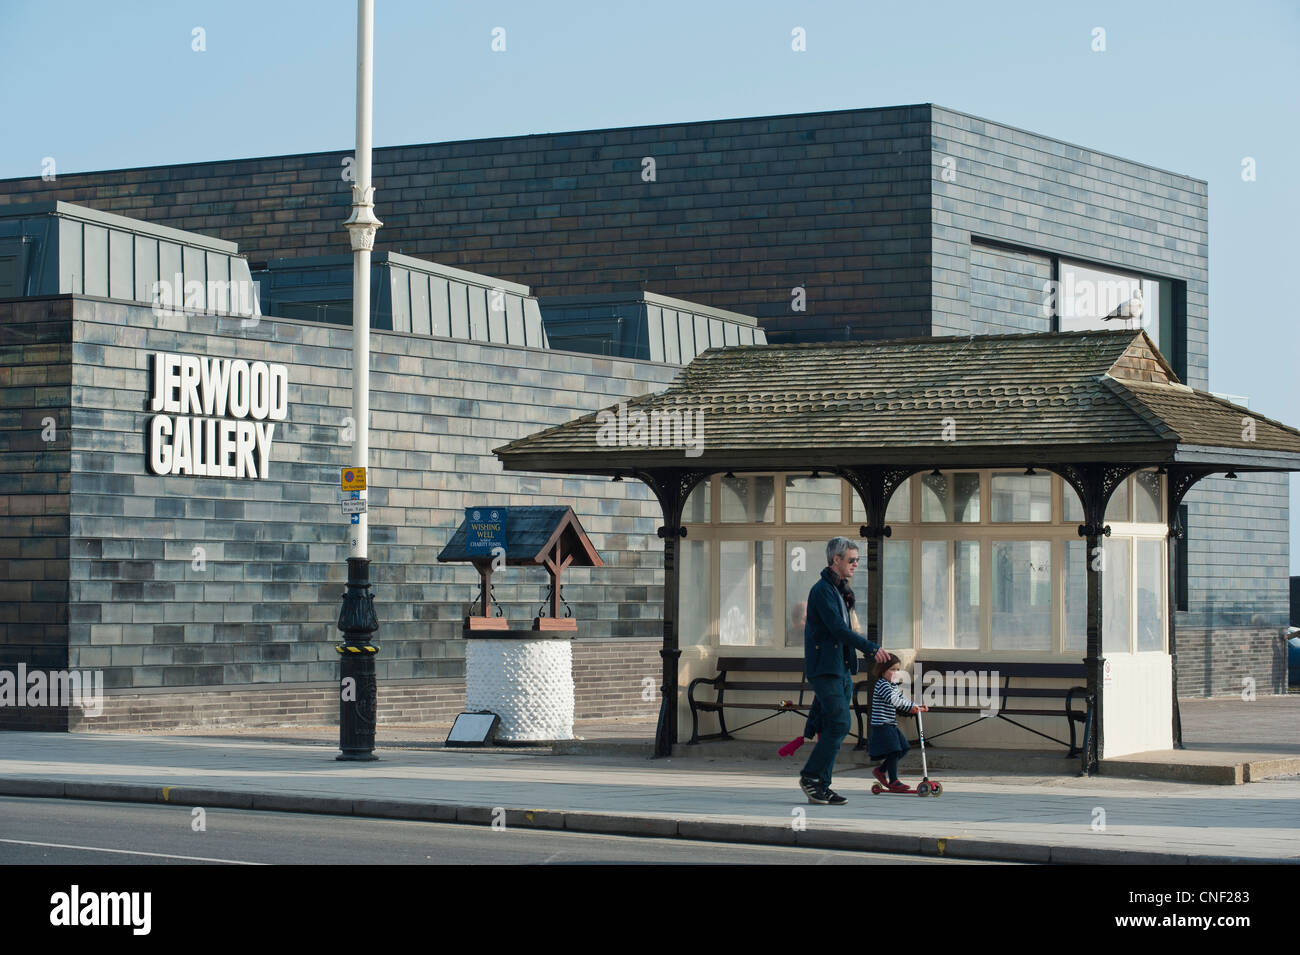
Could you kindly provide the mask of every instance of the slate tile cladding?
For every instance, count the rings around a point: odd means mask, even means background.
[[[977,247],[979,238],[1186,283],[1187,385],[1208,390],[1208,190],[1205,182],[1052,139],[934,105],[930,124],[933,170],[931,242],[933,329],[935,335],[1049,330],[1041,313],[1043,264],[1038,256],[1000,256],[1004,273],[1012,273],[994,294],[1003,317],[988,327],[981,327],[990,303],[988,252]],[[1168,343],[1161,343],[1162,352],[1173,357]]]
[[[68,600],[69,536],[70,388],[72,351],[72,303],[67,299],[54,302],[0,301],[0,668],[24,662],[30,667],[62,669],[68,666],[69,605]]]
[[[384,223],[375,248],[409,254],[527,284],[539,296],[632,291],[642,288],[759,317],[773,341],[797,332],[802,339],[926,334],[929,330],[930,106],[921,105],[381,148],[374,151],[375,192]],[[0,203],[55,197],[237,241],[250,260],[347,252],[347,236],[340,226],[351,198],[340,165],[351,151],[66,175],[48,183],[38,178],[0,182]],[[807,311],[792,311],[792,288],[806,288]],[[655,182],[642,180],[644,158],[655,160]]]
[[[237,320],[204,316],[158,319],[145,307],[77,297],[26,302],[25,312],[70,313],[71,409],[70,489],[63,497],[71,559],[20,570],[37,581],[11,577],[6,587],[68,586],[64,613],[70,666],[103,669],[107,688],[182,687],[325,681],[337,677],[336,627],[347,553],[346,523],[339,509],[338,469],[348,463],[340,428],[350,411],[350,328],[270,318],[244,330]],[[608,567],[570,570],[564,592],[586,637],[659,639],[662,589],[658,506],[640,483],[503,473],[489,449],[528,433],[668,384],[676,366],[377,332],[372,338],[371,559],[380,616],[378,675],[381,680],[463,678],[462,616],[477,587],[472,567],[436,564],[436,556],[470,504],[572,504]],[[283,363],[289,367],[289,415],[275,430],[269,479],[256,481],[148,474],[144,454],[149,356],[155,350]],[[508,618],[526,628],[543,600],[545,573],[513,567],[494,587]],[[10,551],[22,545],[31,525],[14,526]]]

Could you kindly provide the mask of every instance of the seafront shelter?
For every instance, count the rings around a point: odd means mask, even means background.
[[[865,573],[859,572],[865,635],[914,665],[962,660],[1010,671],[1027,662],[1083,665],[1078,703],[1087,708],[1080,767],[1092,773],[1101,758],[1180,746],[1173,621],[1179,502],[1207,474],[1300,470],[1300,431],[1183,384],[1143,330],[1086,331],[717,348],[698,356],[668,389],[515,441],[494,451],[507,470],[608,476],[645,482],[662,507],[665,575],[662,706],[655,751],[666,756],[692,723],[684,688],[717,672],[719,659],[781,657],[799,668],[803,642],[799,606],[824,563],[824,542],[835,534],[861,538]],[[1031,708],[1020,720],[976,720],[951,738],[954,745],[1042,747],[1040,736],[1060,736],[1062,719]],[[803,724],[792,712],[782,724],[754,728],[760,738],[787,738]],[[970,720],[970,713],[937,713],[930,723],[935,734]],[[1056,697],[1049,678],[1033,680],[1043,702]],[[767,686],[747,698],[772,697]]]

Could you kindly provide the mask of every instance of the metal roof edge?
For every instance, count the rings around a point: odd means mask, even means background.
[[[204,234],[156,224],[149,221],[101,211],[93,208],[60,200],[45,200],[29,203],[15,203],[0,205],[0,218],[20,218],[31,216],[50,215],[104,226],[110,228],[174,242],[228,255],[243,257],[239,251],[237,242],[217,238]]]

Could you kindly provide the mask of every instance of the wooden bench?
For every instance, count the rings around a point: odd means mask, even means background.
[[[738,727],[736,731],[753,726],[782,714],[793,712],[805,717],[815,697],[812,686],[802,678],[804,658],[752,657],[719,657],[717,676],[696,678],[688,686],[688,698],[692,719],[691,745],[703,740],[733,738],[725,723],[725,709],[767,711],[767,715]],[[700,711],[717,713],[721,732],[700,736],[698,729],[698,716]],[[727,690],[735,692],[775,693],[775,698],[767,702],[735,702],[726,700]],[[747,681],[730,679],[728,675],[739,673],[778,674],[799,674],[799,680],[761,680]],[[716,691],[714,700],[698,700],[695,696],[697,687],[708,685]],[[861,683],[855,688],[853,708],[858,714],[859,739],[862,731],[861,709],[855,697]]]
[[[921,661],[923,683],[927,673],[935,672],[943,674],[946,686],[948,673],[979,671],[997,674],[999,684],[996,712],[985,715],[979,705],[937,705],[929,707],[931,713],[975,713],[977,717],[960,725],[926,737],[927,747],[935,739],[989,718],[1002,719],[1030,732],[1067,747],[1067,758],[1079,755],[1080,749],[1076,744],[1075,723],[1086,723],[1089,713],[1086,687],[1079,685],[1071,687],[1029,687],[1011,682],[1035,679],[1069,679],[1086,682],[1086,669],[1083,663],[1000,663],[992,661]],[[1069,743],[1016,721],[1012,716],[1044,716],[1065,718],[1069,731]],[[870,702],[873,681],[868,680],[854,686],[854,710],[857,714],[859,743],[856,748],[865,748],[868,739],[863,733],[863,712],[869,713],[869,705],[859,705],[858,694],[865,689]],[[911,699],[923,703],[924,686],[912,685]],[[1085,702],[1084,710],[1076,709],[1073,704],[1076,696]],[[1060,701],[1061,705],[1053,707],[1039,701]]]

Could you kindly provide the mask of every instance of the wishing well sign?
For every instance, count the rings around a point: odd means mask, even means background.
[[[155,413],[148,423],[146,435],[148,467],[152,474],[261,479],[266,478],[276,423],[287,418],[287,368],[283,365],[155,352],[153,360],[150,410]]]

